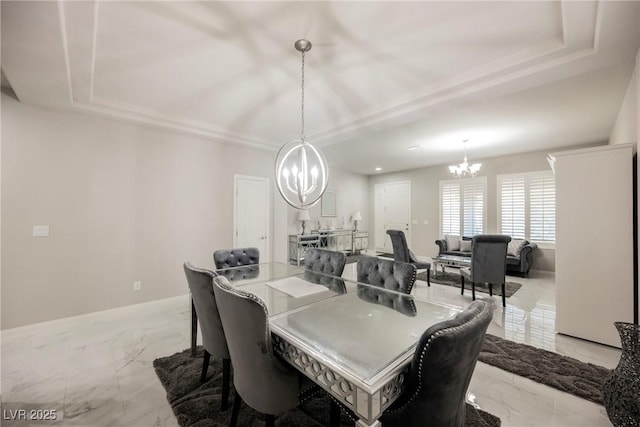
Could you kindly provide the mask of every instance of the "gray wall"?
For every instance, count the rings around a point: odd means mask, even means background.
[[[306,231],[316,228],[317,220],[320,220],[323,228],[328,228],[331,221],[336,225],[343,222],[345,229],[353,229],[353,223],[350,216],[358,209],[361,213],[363,218],[358,225],[358,229],[362,231],[372,231],[369,226],[370,222],[368,212],[369,203],[368,192],[368,179],[365,175],[342,171],[330,166],[330,174],[327,189],[332,190],[336,192],[336,217],[321,217],[321,203],[319,202],[308,211],[313,221],[308,221]],[[297,219],[298,215],[298,211],[289,207],[289,225],[288,230],[289,234],[296,234],[301,232],[301,227],[300,223]]]
[[[212,251],[233,245],[233,174],[268,177],[272,183],[272,260],[285,262],[287,258],[287,234],[299,231],[298,213],[282,200],[273,184],[273,165],[275,153],[232,145],[98,117],[25,105],[2,94],[2,151],[1,284],[1,325],[3,329],[184,294],[188,291],[181,265],[187,259],[200,266],[213,268]],[[366,176],[332,169],[329,187],[337,192],[337,214],[348,222],[352,213],[359,209],[364,217],[359,229],[366,229],[368,221],[368,180]],[[36,238],[32,236],[33,225],[50,225],[50,238]],[[142,291],[133,292],[133,281],[142,281]],[[312,219],[320,215],[320,204],[310,211]]]
[[[412,184],[412,220],[418,223],[412,225],[412,249],[419,256],[437,256],[438,250],[435,240],[441,238],[439,228],[439,181],[451,179],[446,165],[441,165],[394,173],[372,175],[369,180],[370,216],[373,220],[375,193],[375,184],[381,183],[410,180]],[[504,174],[546,170],[550,168],[546,158],[548,151],[544,151],[484,159],[471,158],[471,162],[482,162],[482,168],[478,176],[487,176],[487,233],[497,233],[497,175]],[[555,271],[555,248],[539,248],[534,255],[534,269]]]
[[[274,153],[229,145],[102,118],[28,106],[2,94],[2,329],[184,294],[188,291],[181,265],[186,259],[204,267],[213,267],[212,254],[214,249],[231,246],[233,242],[233,174],[244,174],[272,178]],[[274,196],[273,259],[286,258],[286,210],[284,202]],[[50,238],[36,238],[32,236],[33,225],[50,225]],[[142,291],[133,293],[133,283],[136,279],[142,282]]]

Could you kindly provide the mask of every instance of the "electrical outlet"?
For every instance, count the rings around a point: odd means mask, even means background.
[[[47,225],[34,225],[33,228],[33,236],[36,237],[49,237],[49,226]]]
[[[134,281],[133,286],[133,290],[136,291],[140,291],[141,289],[141,281]]]

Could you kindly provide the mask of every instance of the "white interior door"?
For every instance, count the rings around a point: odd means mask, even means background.
[[[392,183],[376,184],[375,189],[375,199],[374,203],[375,217],[375,249],[389,253],[393,252],[391,241],[385,230],[395,229],[404,231],[409,247],[411,246],[411,181],[404,181]]]
[[[238,175],[234,175],[234,186],[235,190],[234,197],[234,247],[257,247],[260,252],[260,262],[270,262],[270,242],[269,223],[270,201],[270,187],[268,178]]]

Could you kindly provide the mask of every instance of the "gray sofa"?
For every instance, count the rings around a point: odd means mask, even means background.
[[[537,244],[526,241],[526,242],[520,251],[518,257],[507,253],[507,274],[523,277],[527,277],[533,262],[532,252],[537,248]],[[438,255],[453,255],[471,257],[471,251],[463,251],[455,250],[450,252],[447,248],[447,243],[445,239],[440,239],[435,241],[439,248],[439,252]],[[466,241],[471,241],[472,237],[463,237],[462,239]]]

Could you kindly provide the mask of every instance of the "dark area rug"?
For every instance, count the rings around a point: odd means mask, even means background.
[[[190,349],[165,357],[154,360],[153,364],[157,375],[167,393],[167,398],[180,426],[207,427],[227,427],[231,414],[231,408],[223,412],[219,411],[220,405],[222,377],[221,361],[212,360],[209,369],[208,381],[200,385],[200,376],[203,360],[201,346],[196,357],[192,359]],[[297,408],[276,418],[276,427],[321,427],[329,425],[330,400],[322,391],[315,397],[304,403]],[[500,427],[500,419],[486,412],[467,404],[466,411],[466,427]],[[239,413],[238,426],[247,427],[261,424],[261,416],[244,403]],[[353,427],[354,423],[343,414],[340,425]],[[232,386],[229,402],[232,403],[235,392]]]
[[[583,362],[573,358],[487,334],[478,360],[482,362],[571,394],[601,405],[603,404],[602,385],[610,370],[600,366]]]
[[[432,270],[431,272],[430,279],[431,283],[435,283],[455,287],[460,289],[460,283],[461,279],[459,274],[446,271],[444,273],[438,270],[437,277]],[[505,297],[508,298],[514,294],[522,287],[522,283],[512,282],[506,282],[505,287],[506,294]],[[476,292],[489,293],[489,289],[487,285],[476,285]],[[427,281],[427,275],[426,270],[417,274],[416,279],[418,280]],[[502,295],[501,286],[497,285],[493,285],[493,291],[494,295]],[[467,281],[465,281],[465,290],[471,291],[471,284]]]

